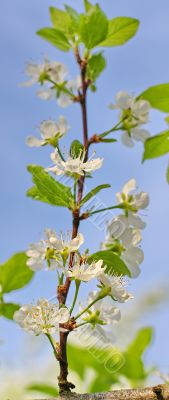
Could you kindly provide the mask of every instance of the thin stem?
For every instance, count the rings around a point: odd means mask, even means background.
[[[86,308],[82,310],[82,312],[77,315],[74,319],[75,320],[76,320],[80,317],[92,307],[92,305],[93,305],[99,300],[101,299],[99,298],[97,298],[91,302]]]
[[[74,297],[71,309],[70,310],[70,315],[71,315],[74,309],[77,299],[78,295],[81,282],[80,281],[76,281],[75,284],[76,284],[76,288]]]
[[[76,325],[76,328],[78,328],[85,325],[89,323],[89,322],[86,321],[86,322],[81,323]]]
[[[55,347],[54,341],[51,335],[46,333],[47,334],[45,334],[49,341],[52,347],[56,358],[58,357],[58,354]]]
[[[89,216],[94,215],[94,214],[102,212],[113,209],[119,209],[120,208],[121,210],[122,206],[118,205],[115,206],[109,206],[111,207],[104,208],[90,212],[89,211]]]
[[[103,132],[104,133],[97,135],[100,137],[104,137],[108,135],[108,134],[114,132],[112,131],[116,131],[121,130],[121,127],[120,126],[122,122],[122,120],[120,120],[114,127],[107,131]]]
[[[76,60],[79,65],[80,69],[82,85],[82,95],[79,91],[79,101],[81,105],[82,114],[83,132],[83,144],[86,151],[85,158],[86,162],[88,158],[88,151],[89,145],[88,138],[87,117],[86,94],[87,90],[86,79],[86,61],[81,59],[78,48],[75,48],[75,54]],[[68,370],[67,351],[67,342],[68,332],[60,332],[60,356],[59,360],[60,368],[60,375],[58,376],[60,392],[65,391],[71,391],[69,390],[75,386],[67,381]],[[65,304],[68,294],[71,282],[70,278],[67,277],[64,285],[58,291],[58,296],[59,304]],[[73,219],[72,239],[77,236],[80,220],[80,207],[72,213]],[[78,190],[77,201],[79,206],[83,194],[85,175],[78,180]],[[74,254],[75,253],[71,253],[69,263],[70,268],[73,266]],[[75,97],[72,95],[73,99]]]
[[[77,184],[77,180],[75,177],[74,184],[74,203],[76,206],[76,194]]]
[[[71,97],[73,98],[75,97],[73,93],[66,88],[65,86],[61,86],[61,85],[56,83],[56,82],[49,78],[48,77],[48,81],[53,84],[56,88],[57,89],[60,91],[61,91],[67,94]]]
[[[65,161],[60,149],[59,144],[58,142],[56,147],[58,151],[58,153],[59,155],[63,162],[64,161]]]

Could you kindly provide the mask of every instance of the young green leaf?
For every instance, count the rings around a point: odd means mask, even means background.
[[[32,279],[34,275],[34,272],[29,269],[26,263],[27,261],[27,257],[26,255],[23,251],[22,253],[18,253],[11,257],[10,259],[0,266],[0,284],[2,287],[2,293],[7,293],[17,289],[19,289],[23,287],[29,283]]]
[[[58,396],[58,392],[55,387],[55,386],[44,383],[33,383],[26,387],[26,388],[27,391],[32,392],[36,392],[45,394],[53,397],[57,397]]]
[[[8,319],[13,320],[13,316],[16,311],[19,310],[20,306],[20,305],[12,303],[1,303],[0,306],[0,316],[2,316]]]
[[[169,185],[169,166],[168,164],[166,175],[167,182]]]
[[[145,379],[148,375],[148,371],[145,370],[144,365],[142,358],[143,355],[145,351],[150,345],[152,341],[153,334],[153,330],[151,327],[147,327],[142,329],[138,332],[136,337],[125,352],[124,351],[125,363],[121,370],[121,374],[126,376],[130,380],[138,382]]]
[[[53,178],[46,172],[44,170],[42,167],[34,165],[30,165],[29,167],[28,165],[28,170],[32,175],[33,181],[38,189],[38,193],[36,195],[35,189],[33,189],[33,195],[35,192],[35,196],[40,196],[40,200],[43,201],[48,202],[53,205],[67,207],[67,208],[71,208],[71,204],[73,203],[73,196],[72,196],[70,187],[64,185],[58,182]],[[29,194],[30,196],[30,192],[29,190]],[[44,200],[47,199],[47,201]]]
[[[93,6],[88,0],[84,0],[85,11],[87,12],[90,11],[90,10]]]
[[[55,28],[62,31],[65,35],[68,33],[71,23],[71,18],[69,14],[65,11],[54,7],[50,7],[49,9],[50,11],[50,15],[51,21],[54,27]]]
[[[106,38],[108,30],[108,21],[106,16],[100,8],[98,4],[97,4],[90,9],[86,15],[81,15],[80,24],[80,33],[82,44],[83,42],[88,50],[89,48],[89,50],[93,48],[102,41]]]
[[[76,372],[83,381],[84,379],[87,369],[93,369],[100,380],[103,375],[105,380],[109,379],[110,385],[111,387],[113,382],[117,382],[115,371],[118,370],[117,366],[121,367],[124,362],[124,358],[120,350],[108,345],[106,346],[97,347],[97,342],[91,341],[90,346],[90,351],[86,351],[86,347],[79,346],[79,347],[69,343],[68,348],[68,353],[69,365],[70,369]],[[75,359],[74,354],[77,354]],[[105,368],[102,367],[104,363]]]
[[[138,29],[139,25],[139,20],[133,18],[127,17],[118,17],[111,19],[109,22],[108,28],[108,32],[107,36],[103,42],[99,44],[102,46],[110,47],[122,45],[132,38],[136,33]]]
[[[70,48],[71,47],[66,36],[65,36],[63,32],[57,29],[48,27],[46,28],[44,28],[38,31],[37,32],[38,35],[49,42],[60,50],[67,52]]]
[[[97,81],[96,80],[103,71],[105,69],[106,65],[106,61],[101,52],[96,54],[92,55],[88,62],[87,69],[87,77],[93,82]]]
[[[150,87],[142,93],[140,94],[138,98],[144,99],[148,101],[152,107],[159,110],[163,112],[169,112],[169,83],[165,83],[163,84],[162,84]]]
[[[68,13],[75,22],[75,19],[78,23],[79,19],[79,15],[75,9],[70,6],[66,5],[65,4],[65,8]]]
[[[95,253],[89,256],[88,261],[90,263],[93,261],[103,260],[103,265],[106,266],[107,266],[106,271],[109,275],[126,275],[131,276],[130,272],[125,264],[120,258],[119,256],[112,251],[108,250],[104,250]]]
[[[71,144],[70,149],[70,153],[71,157],[76,158],[78,158],[80,154],[82,154],[83,151],[84,153],[84,147],[82,143],[78,140],[74,140]]]
[[[35,200],[47,203],[47,204],[56,205],[55,202],[54,200],[54,204],[51,204],[51,202],[49,202],[47,198],[40,193],[37,187],[38,186],[32,186],[31,188],[27,190],[26,195],[31,198]]]
[[[117,139],[113,138],[101,138],[101,142],[106,143],[110,143],[117,142]]]
[[[93,189],[82,199],[81,204],[82,205],[88,201],[99,192],[103,189],[111,187],[111,185],[107,184],[102,184],[104,185],[100,185]]]
[[[143,161],[150,159],[156,158],[166,154],[169,152],[169,130],[165,131],[163,131],[163,132],[155,136],[151,137],[147,139],[144,145],[144,148]]]

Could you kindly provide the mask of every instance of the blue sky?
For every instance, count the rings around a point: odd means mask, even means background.
[[[71,54],[63,54],[35,35],[35,31],[49,24],[48,6],[62,6],[62,1],[49,1],[31,0],[22,2],[18,0],[12,1],[6,0],[2,6],[0,29],[1,53],[0,95],[1,99],[1,136],[0,157],[1,190],[1,240],[0,245],[2,262],[15,252],[26,249],[30,243],[39,240],[45,227],[51,227],[57,230],[70,229],[71,220],[67,211],[34,202],[24,196],[31,183],[26,168],[27,164],[34,163],[45,166],[49,164],[50,150],[46,148],[40,149],[28,149],[25,144],[26,135],[37,133],[37,127],[42,120],[50,118],[54,119],[64,112],[71,126],[71,130],[62,146],[68,149],[72,138],[81,138],[81,126],[80,111],[77,105],[64,110],[58,108],[55,101],[43,102],[35,96],[36,88],[25,89],[19,87],[19,83],[25,79],[24,70],[26,62],[31,60],[39,62],[47,55],[50,59],[62,61],[68,65],[72,75],[78,73]],[[138,94],[149,86],[169,81],[169,55],[168,48],[169,32],[168,21],[169,5],[168,0],[143,0],[139,2],[134,0],[100,0],[99,3],[110,17],[127,16],[139,18],[141,23],[138,35],[125,46],[105,50],[108,64],[107,69],[99,80],[97,95],[90,94],[88,101],[89,130],[91,134],[109,129],[116,120],[116,115],[106,107],[113,100],[117,91],[126,90]],[[145,252],[145,261],[142,267],[142,274],[138,279],[132,282],[131,287],[136,297],[145,288],[158,287],[160,282],[168,280],[168,226],[169,214],[168,210],[169,190],[165,178],[168,159],[166,157],[141,164],[142,146],[138,144],[131,150],[123,147],[120,142],[116,144],[97,146],[97,155],[106,158],[101,172],[96,172],[93,181],[88,183],[89,188],[101,183],[111,183],[112,188],[100,194],[101,200],[108,205],[114,201],[115,194],[129,178],[135,177],[140,188],[150,192],[151,203],[145,217],[148,225],[143,235],[143,248]],[[169,368],[166,347],[167,338],[169,334],[168,311],[167,307],[162,311],[152,315],[147,323],[155,327],[155,342],[148,356],[148,362],[157,362],[163,368]],[[22,303],[31,301],[41,296],[51,297],[55,290],[53,275],[45,273],[38,274],[30,286],[19,292],[13,294],[6,298]],[[8,340],[15,338],[17,352],[19,348],[19,342],[23,335],[14,324],[1,320],[1,337],[7,341],[1,350],[3,363],[9,360],[8,344],[11,351],[14,343],[9,345]],[[86,246],[95,251],[103,237],[103,232],[97,230],[88,220],[80,229],[86,236]],[[163,113],[152,111],[150,129],[153,135],[166,129]],[[68,4],[82,9],[82,0],[67,1]],[[17,360],[13,360],[14,366]]]

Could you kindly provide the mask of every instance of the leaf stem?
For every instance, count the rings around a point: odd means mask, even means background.
[[[78,314],[77,315],[74,319],[75,320],[77,320],[79,318],[93,306],[91,305],[93,305],[99,300],[101,299],[98,297],[90,303],[86,308],[82,310],[83,311]]]
[[[65,161],[60,149],[59,144],[58,142],[56,146],[57,147],[58,153],[60,157],[62,160],[63,161]]]
[[[45,334],[49,341],[52,347],[56,358],[58,358],[58,356],[55,346],[54,341],[51,335],[46,333],[47,334]]]
[[[75,177],[74,182],[74,203],[76,207],[76,196],[77,184],[77,180]]]
[[[48,77],[48,81],[54,85],[58,90],[63,92],[67,94],[71,97],[73,98],[75,97],[73,93],[66,88],[65,86],[61,86],[61,85],[56,83],[56,82],[49,78]]]
[[[76,281],[75,282],[76,286],[75,293],[71,309],[70,310],[70,315],[71,315],[74,309],[77,299],[78,295],[81,282],[78,280]]]
[[[120,208],[121,210],[122,206],[120,205],[114,205],[116,206],[112,206],[105,208],[104,208],[90,212],[89,211],[89,216],[94,215],[94,214],[102,212],[113,209],[119,209]]]
[[[120,126],[122,122],[122,120],[120,120],[114,127],[107,131],[103,132],[104,133],[97,135],[100,137],[104,137],[108,135],[110,133],[114,131],[116,131],[121,130],[122,126]]]

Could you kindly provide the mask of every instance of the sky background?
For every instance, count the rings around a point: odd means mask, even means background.
[[[41,62],[45,56],[66,63],[73,77],[78,73],[71,53],[62,53],[35,35],[35,31],[49,24],[48,6],[62,6],[62,1],[35,0],[15,1],[6,0],[1,6],[0,40],[1,44],[1,71],[0,75],[1,119],[0,173],[1,177],[1,239],[0,244],[1,262],[5,261],[15,252],[27,249],[29,244],[40,239],[46,227],[54,228],[58,231],[71,229],[71,220],[68,212],[63,209],[53,208],[26,198],[25,191],[31,186],[31,180],[25,165],[33,163],[45,166],[50,165],[50,148],[32,149],[26,147],[25,138],[31,134],[38,134],[38,124],[45,119],[56,119],[63,113],[68,119],[71,129],[63,143],[63,148],[68,151],[70,142],[75,138],[81,138],[81,117],[78,105],[60,110],[55,101],[45,102],[35,96],[36,88],[20,88],[19,83],[25,80],[24,70],[26,63],[32,61]],[[140,1],[130,0],[99,0],[100,4],[109,17],[124,16],[136,17],[142,22],[137,36],[124,46],[112,48],[105,51],[108,67],[99,80],[97,95],[90,94],[88,100],[89,134],[109,129],[116,121],[116,113],[108,109],[107,105],[112,102],[117,91],[124,90],[138,94],[149,86],[161,83],[169,82],[169,27],[168,23],[169,9],[168,0],[144,0]],[[168,268],[169,258],[168,254],[169,188],[166,182],[165,175],[168,161],[167,157],[141,163],[143,149],[141,144],[137,144],[133,149],[128,149],[119,142],[117,144],[101,145],[96,148],[97,154],[105,159],[103,168],[94,174],[94,179],[88,182],[88,190],[100,183],[110,183],[112,187],[106,191],[103,191],[99,197],[107,206],[115,201],[115,194],[129,178],[135,177],[141,190],[149,191],[151,201],[148,212],[144,213],[147,227],[143,234],[143,247],[145,254],[145,260],[142,266],[142,273],[138,279],[131,282],[130,287],[136,298],[145,289],[158,288],[161,282],[167,282],[169,277]],[[162,368],[169,370],[168,355],[166,350],[169,333],[168,304],[164,309],[151,315],[145,323],[155,327],[155,339],[147,358],[149,364],[157,363]],[[0,337],[4,342],[0,349],[1,364],[16,366],[22,361],[19,356],[20,343],[24,340],[25,334],[11,322],[1,320]],[[5,297],[9,300],[22,303],[35,301],[39,297],[52,297],[55,292],[54,274],[45,272],[38,274],[29,287]],[[103,229],[99,229],[89,221],[85,221],[80,229],[86,237],[86,245],[92,251],[96,251],[100,242],[103,238]],[[161,132],[166,126],[163,113],[152,111],[149,125],[152,135]],[[67,0],[67,4],[74,6],[80,11],[83,5],[81,0]],[[11,351],[18,355],[11,360]],[[127,312],[123,306],[123,313]]]

